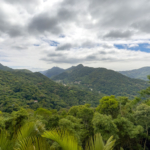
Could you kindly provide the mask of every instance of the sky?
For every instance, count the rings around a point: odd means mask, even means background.
[[[49,69],[55,66],[63,68],[67,68],[81,64],[92,67],[101,67],[119,71],[135,69],[150,65],[150,0],[80,0],[82,1],[76,0],[0,0],[0,63],[15,69],[28,69],[34,71],[41,71]]]

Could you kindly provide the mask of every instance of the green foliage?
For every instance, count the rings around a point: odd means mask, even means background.
[[[146,149],[146,144],[149,133],[150,123],[150,106],[149,106],[145,104],[142,104],[138,106],[135,112],[135,114],[136,122],[142,126],[143,126],[143,127],[145,130],[147,136],[146,137],[144,145],[144,150]]]
[[[14,150],[50,150],[50,146],[45,139],[37,137],[29,137],[24,139],[23,139],[19,141],[18,140],[17,146],[18,144],[17,148],[14,148]]]
[[[70,133],[74,135],[78,140],[79,143],[81,140],[80,138],[83,130],[83,128],[82,130],[83,126],[81,123],[81,119],[76,118],[72,116],[69,115],[65,118],[63,118],[59,120],[59,126],[62,130],[66,130]]]
[[[50,139],[55,141],[60,145],[63,150],[81,150],[81,147],[79,146],[76,138],[68,132],[64,130],[65,131],[57,130],[59,131],[55,130],[51,130],[53,131],[46,131],[42,136]]]
[[[13,72],[21,72],[28,73],[32,73],[32,71],[25,69],[14,69]]]
[[[1,130],[0,137],[0,149],[3,150],[36,150],[48,150],[49,146],[50,147],[46,140],[40,136],[44,131],[44,129],[40,122],[31,122],[22,126],[18,131],[16,135],[14,134],[12,138],[9,135],[5,130]],[[42,130],[43,132],[41,132]]]
[[[142,125],[144,127],[148,126],[147,127],[149,126],[150,128],[150,106],[149,106],[145,104],[142,104],[138,106],[135,112],[135,117],[137,121],[137,123]]]
[[[16,150],[52,150],[71,149],[75,148],[76,149],[91,150],[96,149],[101,145],[103,141],[99,133],[103,136],[104,141],[107,141],[112,135],[116,140],[113,150],[117,150],[121,147],[126,150],[131,149],[137,149],[142,150],[143,146],[145,150],[148,146],[149,140],[149,133],[148,131],[150,127],[149,124],[149,106],[143,103],[137,105],[134,101],[133,103],[124,97],[117,99],[120,104],[121,111],[118,111],[118,117],[113,119],[111,115],[102,114],[97,112],[94,113],[94,109],[92,108],[88,104],[79,106],[75,106],[71,107],[67,114],[63,115],[55,110],[50,111],[42,108],[40,108],[35,111],[28,109],[20,109],[19,111],[13,112],[9,114],[2,112],[0,118],[1,120],[0,125],[1,129],[2,129],[0,133],[1,137],[1,145],[9,147],[5,149]],[[112,145],[110,140],[110,144],[104,144],[104,148],[107,145]],[[93,136],[90,140],[87,145],[88,138]],[[50,131],[46,131],[46,129],[50,129]],[[104,109],[108,109],[107,107]]]
[[[146,105],[150,106],[150,100],[146,100],[145,103]]]
[[[104,139],[105,140],[106,140],[111,136],[113,135],[116,139],[118,138],[117,133],[119,130],[118,131],[117,127],[113,121],[112,117],[110,116],[104,115],[97,112],[94,114],[93,121],[92,120],[94,128],[95,133],[101,133]]]
[[[57,114],[53,114],[55,115],[50,116],[48,120],[47,119],[46,129],[51,129],[55,128],[59,126],[59,122],[60,116]]]
[[[52,114],[52,112],[46,109],[42,108],[38,108],[35,112],[35,115],[40,115],[44,117],[46,119],[48,119]]]
[[[125,147],[130,144],[130,146],[131,144],[133,148],[135,144],[135,139],[138,139],[138,136],[143,133],[143,127],[139,125],[133,125],[135,124],[128,119],[123,117],[119,117],[113,121],[116,126],[118,130],[117,134],[119,138],[118,140],[117,138],[117,144],[120,146]]]
[[[100,104],[96,109],[97,111],[103,114],[112,115],[114,117],[118,114],[119,106],[119,104],[115,97],[116,96],[111,95],[113,96],[105,96],[100,100]]]
[[[22,128],[18,131],[17,135],[15,147],[15,150],[47,150],[51,147],[50,146],[46,140],[47,139],[42,138],[41,135],[45,130],[43,124],[42,126],[41,122],[37,121],[35,122],[26,123],[23,127],[22,125]]]
[[[13,149],[13,145],[14,145],[13,141],[9,140],[9,136],[7,132],[8,131],[2,130],[0,132],[0,149],[3,150],[12,150]]]
[[[84,146],[85,144],[87,139],[94,134],[94,131],[92,123],[92,119],[94,114],[94,110],[88,106],[91,106],[86,104],[85,105],[77,106],[75,106],[71,107],[68,113],[68,114],[80,119],[81,121],[81,123],[84,128],[81,133],[81,140]]]
[[[121,132],[118,132],[120,138],[121,137],[126,137],[127,139],[127,135],[129,138],[134,138],[139,134],[143,132],[143,130],[142,126],[139,125],[137,126],[134,125],[133,122],[129,121],[128,119],[123,117],[118,117],[120,118],[115,119],[114,122],[117,127]]]
[[[115,139],[114,141],[112,136],[107,140],[106,144],[104,144],[101,134],[96,134],[93,139],[92,137],[87,144],[86,146],[86,150],[112,150],[115,143]]]
[[[26,110],[24,109],[20,109],[20,110],[16,112],[12,112],[12,113],[9,118],[8,117],[5,121],[5,127],[8,131],[9,129],[9,131],[12,137],[14,134],[17,134],[17,132],[25,123],[28,118],[28,114]]]

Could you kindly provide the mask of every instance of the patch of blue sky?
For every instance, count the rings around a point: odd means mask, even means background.
[[[114,44],[115,47],[119,49],[124,49],[136,51],[140,51],[150,53],[150,44],[148,43],[142,43],[138,44],[136,46],[132,46],[128,44]]]
[[[58,46],[59,43],[55,41],[50,40],[49,45],[52,46]]]
[[[56,41],[46,39],[42,38],[41,37],[42,41],[43,41],[47,43],[51,46],[55,46],[55,47],[59,45],[59,44],[61,44]]]

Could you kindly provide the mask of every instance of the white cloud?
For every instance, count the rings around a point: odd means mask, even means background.
[[[137,0],[125,1],[127,0],[116,0],[112,2],[111,0],[104,1],[100,0],[84,0],[80,1],[74,0],[49,0],[45,1],[41,0],[2,0],[0,7],[0,63],[13,67],[26,68],[33,70],[38,70],[43,68],[47,69],[56,65],[65,68],[81,63],[85,65],[96,67],[105,67],[117,70],[126,70],[149,65],[150,61],[150,53],[138,51],[134,51],[123,49],[117,49],[113,44],[126,44],[130,48],[136,47],[141,43],[150,43],[149,38],[150,40],[149,20],[148,16],[150,15],[150,2],[146,0],[141,1]],[[51,46],[55,41],[57,46]]]
[[[133,44],[129,44],[128,46],[129,48],[134,47],[138,47],[139,45],[135,43]]]

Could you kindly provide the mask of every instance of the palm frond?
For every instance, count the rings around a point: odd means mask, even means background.
[[[29,137],[34,136],[41,136],[41,135],[45,130],[42,124],[40,123],[42,122],[37,121],[35,122],[31,122],[27,123],[18,131],[17,138],[19,140]]]
[[[42,124],[39,123],[41,122],[31,122],[26,124],[18,131],[18,133],[16,139],[16,141],[15,150],[46,150],[50,149],[50,147],[46,140],[47,139],[45,139],[40,135],[42,130],[43,130],[43,128]]]
[[[105,145],[104,150],[112,150],[116,140],[113,140],[113,136],[111,136],[107,141]]]
[[[35,137],[31,137],[25,138],[20,141],[18,141],[17,148],[14,150],[50,150],[50,146],[47,142],[46,139],[39,137],[33,136]]]
[[[97,134],[93,137],[95,138],[89,138],[91,139],[87,142],[86,146],[86,150],[112,150],[115,143],[115,140],[113,140],[113,136],[111,136],[107,141],[105,145],[102,138],[102,137],[100,133]]]
[[[0,150],[12,150],[13,148],[13,143],[9,138],[9,137],[6,131],[5,130],[1,130],[0,133]]]
[[[57,142],[59,144],[63,150],[81,150],[81,147],[79,146],[76,138],[68,132],[66,131],[59,130],[57,131],[56,129],[54,130],[44,132],[44,134],[42,136],[50,139]]]

